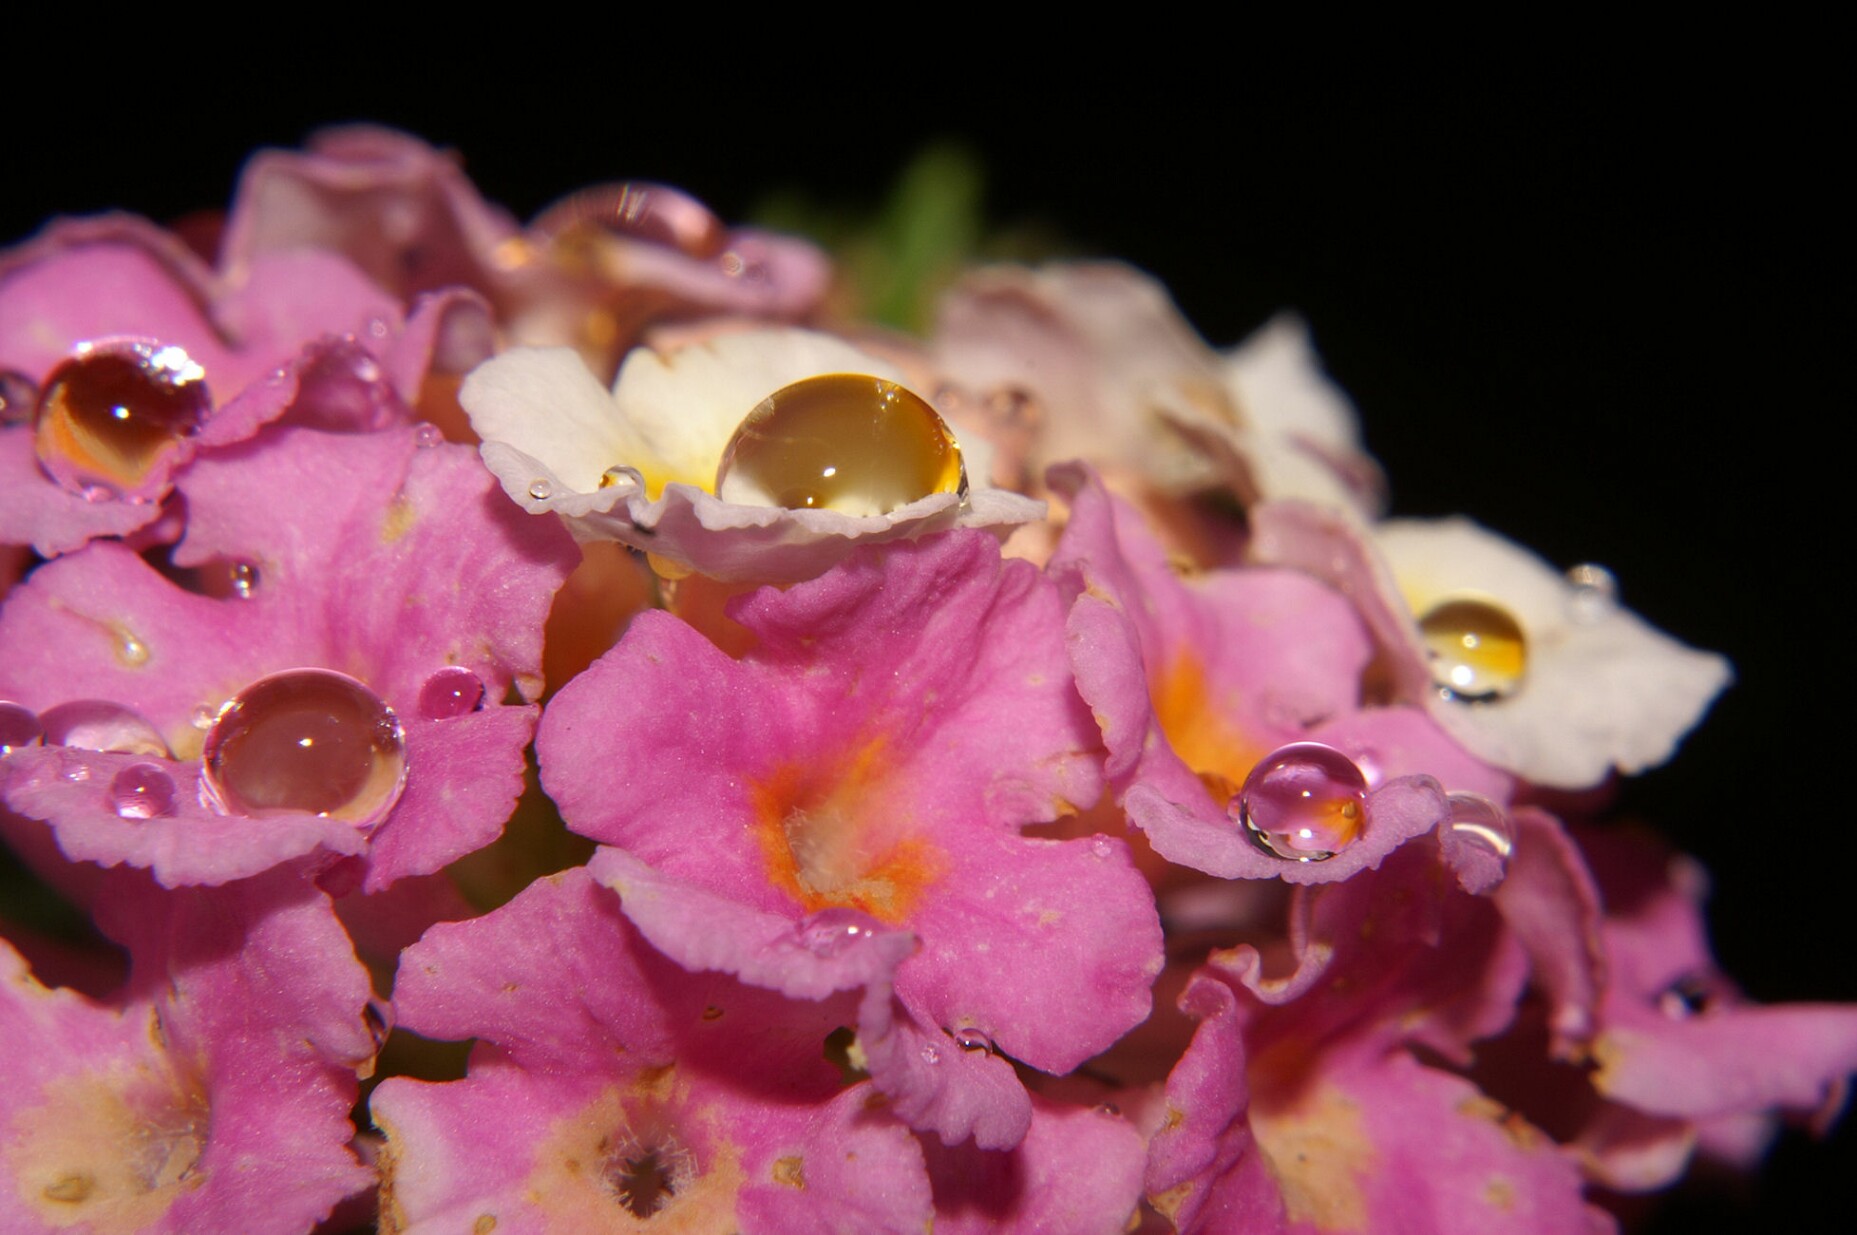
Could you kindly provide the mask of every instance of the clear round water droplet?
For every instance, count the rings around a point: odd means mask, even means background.
[[[1089,842],[1091,855],[1099,859],[1106,859],[1114,853],[1114,843],[1108,836],[1099,833],[1092,836]]]
[[[281,812],[307,812],[366,826],[381,820],[398,800],[406,778],[404,731],[392,709],[361,681],[330,670],[304,667],[270,675],[244,688],[221,709],[206,737],[202,753],[205,796],[214,809],[228,815],[255,816]]]
[[[1255,766],[1227,810],[1257,847],[1276,858],[1300,862],[1328,860],[1357,841],[1365,825],[1366,781],[1358,767],[1343,752],[1320,743],[1302,742],[1279,747]]]
[[[1604,566],[1592,563],[1585,563],[1570,568],[1565,575],[1568,583],[1567,608],[1569,618],[1577,624],[1588,625],[1602,620],[1618,607],[1618,586],[1615,576]]]
[[[103,752],[143,755],[167,759],[173,754],[160,732],[138,712],[113,702],[100,700],[79,700],[57,705],[38,715],[46,744]]]
[[[537,479],[528,486],[528,493],[531,498],[538,501],[547,500],[552,494],[552,486],[545,480]]]
[[[118,633],[118,640],[115,651],[118,660],[131,667],[140,667],[148,662],[150,655],[148,647],[134,632],[123,630]]]
[[[1444,696],[1476,703],[1498,699],[1513,693],[1522,683],[1527,668],[1527,641],[1521,626],[1509,612],[1489,600],[1476,597],[1460,597],[1446,600],[1432,607],[1419,620],[1419,629],[1430,660],[1433,681]]]
[[[882,515],[937,492],[967,493],[967,479],[959,448],[951,431],[928,403],[897,384],[869,375],[833,374],[805,379],[778,390],[752,409],[724,449],[714,491],[725,501],[737,504],[832,510],[855,516]]]
[[[32,710],[10,700],[0,700],[0,758],[15,750],[39,745],[43,738],[43,727],[36,713]]]
[[[1656,1004],[1663,1015],[1674,1020],[1684,1020],[1704,1014],[1715,1008],[1727,992],[1727,984],[1714,974],[1704,971],[1699,971],[1681,976],[1656,996]]]
[[[431,674],[422,685],[419,704],[420,714],[427,719],[440,720],[453,718],[475,712],[482,706],[486,692],[484,683],[474,672],[461,666],[447,666]]]
[[[218,715],[219,707],[203,703],[195,706],[190,715],[190,722],[194,728],[203,731],[208,730]]]
[[[932,1065],[940,1063],[941,1055],[939,1050],[933,1043],[923,1044],[920,1050],[920,1056],[924,1062]]]
[[[0,369],[0,426],[29,423],[35,415],[39,394],[36,384],[25,374],[9,369]]]
[[[1105,1101],[1097,1104],[1094,1108],[1095,1113],[1112,1117],[1120,1117],[1122,1112],[1119,1106],[1112,1102]]]
[[[444,441],[443,432],[436,426],[429,423],[422,423],[415,429],[415,441],[417,446],[421,448],[436,447]]]
[[[726,242],[728,232],[722,222],[699,201],[677,189],[646,182],[625,182],[590,187],[554,204],[536,218],[530,233],[544,238],[559,250],[558,256],[573,260],[576,250],[594,246],[602,234],[638,239],[700,259],[714,258]]]
[[[1483,795],[1465,792],[1453,792],[1447,796],[1450,807],[1449,826],[1453,835],[1470,841],[1488,852],[1506,866],[1514,851],[1515,831],[1506,811]]]
[[[123,499],[136,502],[155,500],[165,491],[169,472],[213,407],[202,369],[180,349],[147,340],[123,339],[86,344],[52,371],[40,392],[35,411],[35,446],[42,469],[59,485],[90,500]]]
[[[137,763],[118,771],[111,783],[111,801],[116,814],[122,818],[142,820],[172,814],[177,788],[166,770],[154,763]]]
[[[835,957],[862,940],[870,938],[879,928],[879,924],[868,915],[853,909],[835,906],[826,908],[809,915],[798,924],[797,930],[801,943],[814,955],[824,958]]]
[[[988,1035],[975,1027],[959,1027],[950,1033],[957,1046],[966,1051],[984,1051],[991,1052],[995,1050],[995,1045]]]

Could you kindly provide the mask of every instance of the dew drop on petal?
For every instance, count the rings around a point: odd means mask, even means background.
[[[143,820],[170,814],[174,805],[176,789],[173,780],[164,769],[154,763],[137,763],[119,771],[111,781],[111,801],[117,815],[123,818]]]
[[[1704,1014],[1717,1006],[1726,992],[1728,986],[1715,975],[1706,971],[1698,971],[1679,977],[1656,996],[1656,1004],[1662,1014],[1673,1020],[1684,1020]]]
[[[828,509],[855,516],[877,516],[939,492],[966,494],[967,480],[959,448],[948,426],[926,401],[893,382],[867,375],[833,374],[805,379],[778,390],[754,408],[737,428],[723,455],[716,479],[716,495],[731,503],[805,509]]]
[[[1272,856],[1293,861],[1323,861],[1350,846],[1361,836],[1365,820],[1366,781],[1358,767],[1340,751],[1320,743],[1302,742],[1279,747],[1254,767],[1228,809],[1255,845]]]
[[[964,1051],[985,1051],[990,1052],[996,1049],[995,1045],[988,1035],[975,1027],[961,1027],[952,1031],[951,1035],[956,1044]]]
[[[801,943],[816,956],[827,959],[837,956],[858,942],[872,937],[878,928],[876,921],[858,910],[833,906],[809,915],[798,923],[797,930]]]
[[[1444,696],[1474,702],[1494,700],[1512,694],[1522,683],[1527,663],[1527,640],[1521,627],[1512,615],[1492,602],[1476,597],[1459,597],[1443,601],[1426,612],[1419,620],[1419,629],[1430,660],[1433,681]]]
[[[1105,1101],[1097,1104],[1094,1108],[1095,1113],[1111,1117],[1120,1117],[1122,1112],[1119,1106],[1112,1102]]]
[[[28,423],[34,417],[38,399],[37,385],[26,375],[14,370],[0,368],[0,426]]]
[[[0,700],[0,757],[11,753],[15,750],[40,744],[43,737],[43,728],[36,713],[20,704],[7,700]]]
[[[1569,588],[1566,604],[1569,619],[1577,624],[1589,625],[1604,619],[1616,609],[1618,600],[1618,586],[1615,576],[1604,566],[1592,563],[1585,563],[1573,567],[1567,571],[1566,577]]]
[[[436,447],[444,441],[443,433],[437,426],[429,423],[422,423],[415,429],[415,441],[418,447],[425,448]]]
[[[920,1056],[925,1063],[933,1065],[939,1063],[941,1058],[939,1049],[931,1043],[925,1043],[920,1050]]]
[[[552,487],[546,480],[538,479],[529,484],[527,492],[531,498],[538,501],[547,500],[552,494]]]
[[[1449,827],[1455,836],[1469,840],[1486,850],[1506,866],[1514,850],[1515,833],[1506,811],[1484,796],[1467,792],[1453,792],[1447,796],[1450,808]]]
[[[419,704],[420,714],[427,719],[440,720],[453,718],[477,711],[482,706],[486,692],[484,683],[472,670],[461,666],[447,666],[431,674],[422,685]]]
[[[52,479],[67,490],[93,500],[121,498],[139,503],[156,499],[165,491],[169,471],[183,445],[209,416],[212,406],[202,370],[181,349],[144,340],[118,340],[87,344],[53,370],[40,393],[35,412],[35,445],[42,468]]]
[[[110,753],[122,753],[171,758],[172,754],[160,732],[140,713],[113,702],[101,700],[79,700],[56,705],[39,715],[46,744]]]
[[[1090,851],[1093,857],[1100,859],[1106,859],[1114,853],[1114,842],[1106,835],[1099,833],[1092,836],[1089,841]]]
[[[364,826],[379,822],[398,799],[407,774],[403,730],[393,710],[362,682],[332,670],[304,668],[269,675],[244,688],[221,709],[205,739],[202,755],[205,799],[224,814],[249,816],[296,811],[317,814]]]

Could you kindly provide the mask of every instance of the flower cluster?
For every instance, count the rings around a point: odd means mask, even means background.
[[[1205,346],[1149,278],[1114,264],[977,270],[946,292],[927,338],[882,334],[830,316],[828,259],[805,242],[729,227],[677,190],[631,183],[581,191],[524,227],[481,198],[452,159],[394,132],[349,129],[252,160],[212,253],[126,216],[60,222],[0,257],[0,841],[101,934],[1,921],[0,1228],[21,1232],[1014,1232],[1611,1231],[1607,1197],[1667,1187],[1701,1157],[1751,1167],[1785,1115],[1829,1121],[1857,1064],[1857,1007],[1755,1007],[1715,968],[1703,939],[1701,871],[1657,842],[1586,816],[1611,780],[1664,761],[1729,678],[1722,659],[1673,642],[1623,608],[1602,568],[1561,571],[1471,523],[1382,520],[1383,483],[1299,321],[1284,317],[1226,355]]]

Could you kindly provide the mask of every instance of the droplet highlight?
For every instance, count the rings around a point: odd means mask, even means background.
[[[419,704],[420,714],[427,719],[438,720],[449,719],[475,712],[481,708],[487,691],[484,684],[475,672],[461,666],[448,666],[433,673],[422,685]]]
[[[546,480],[538,479],[530,483],[527,492],[531,498],[538,501],[546,500],[552,496],[552,487]]]
[[[725,450],[716,478],[716,495],[731,503],[805,509],[827,509],[854,516],[879,516],[936,493],[966,494],[968,483],[958,444],[943,420],[925,400],[896,384],[870,375],[832,374],[805,379],[778,390],[753,409],[738,428]]]
[[[1366,781],[1358,767],[1340,751],[1320,743],[1304,742],[1281,746],[1254,767],[1228,809],[1253,843],[1267,854],[1285,860],[1303,862],[1328,860],[1357,841],[1364,830]]]
[[[41,744],[43,737],[43,728],[36,713],[20,704],[7,700],[0,700],[0,758],[16,750]]]
[[[1568,589],[1566,604],[1569,619],[1580,625],[1590,625],[1603,619],[1616,610],[1618,603],[1618,586],[1615,576],[1605,567],[1592,562],[1571,567],[1566,574]]]
[[[956,1028],[950,1033],[957,1046],[966,1051],[978,1051],[991,1052],[995,1050],[995,1045],[987,1034],[976,1028],[970,1026]]]
[[[1527,663],[1527,641],[1521,626],[1511,614],[1491,601],[1472,596],[1446,600],[1428,610],[1417,623],[1430,660],[1433,681],[1444,697],[1473,702],[1491,701],[1512,694],[1522,683]]]
[[[809,915],[798,924],[797,931],[801,944],[816,956],[827,959],[838,956],[856,944],[873,936],[879,927],[876,921],[860,911],[842,907],[829,907]]]
[[[1447,796],[1450,808],[1449,827],[1454,836],[1470,841],[1499,860],[1505,867],[1513,854],[1515,845],[1515,831],[1506,811],[1484,796],[1466,792],[1453,792]]]
[[[39,715],[46,744],[110,753],[134,754],[169,759],[172,753],[161,733],[140,713],[116,703],[102,700],[79,700],[56,705]]]
[[[153,763],[137,763],[121,770],[113,778],[110,791],[112,803],[117,816],[127,819],[143,820],[172,814],[177,788],[166,770]]]
[[[39,394],[36,384],[24,374],[11,369],[0,369],[0,426],[29,423],[35,415]]]
[[[202,756],[204,797],[216,810],[229,815],[256,816],[285,812],[307,812],[368,827],[383,818],[398,799],[407,777],[403,728],[393,710],[361,681],[327,669],[303,668],[270,675],[242,689],[219,712],[205,739]]]
[[[415,430],[415,441],[417,446],[421,448],[429,448],[439,446],[444,440],[443,433],[437,426],[429,423],[420,423]]]
[[[202,369],[181,348],[131,338],[86,344],[52,371],[41,390],[35,410],[35,446],[42,469],[61,487],[92,500],[151,501],[165,492],[171,468],[185,456],[188,441],[211,413],[212,405]]]

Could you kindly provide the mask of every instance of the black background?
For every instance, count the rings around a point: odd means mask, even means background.
[[[817,198],[873,205],[909,155],[935,137],[957,137],[985,160],[992,223],[1049,222],[1087,253],[1118,255],[1159,275],[1209,342],[1230,345],[1281,306],[1304,312],[1331,371],[1356,399],[1369,445],[1390,474],[1395,514],[1467,513],[1562,565],[1597,560],[1616,572],[1627,604],[1679,638],[1729,655],[1739,679],[1672,764],[1627,786],[1622,804],[1703,858],[1715,876],[1713,927],[1722,963],[1760,1000],[1857,999],[1850,875],[1857,818],[1845,722],[1852,685],[1846,448],[1832,441],[1853,410],[1851,202],[1836,173],[1851,160],[1850,104],[1805,68],[1755,89],[1732,75],[1563,74],[1550,83],[1500,79],[1417,95],[1339,77],[1222,88],[1176,102],[1143,80],[1005,71],[980,95],[933,73],[797,85],[788,74],[654,74],[632,47],[621,71],[593,73],[578,58],[519,81],[479,65],[405,79],[373,61],[228,81],[201,65],[189,90],[87,91],[34,100],[16,89],[4,115],[0,244],[24,236],[48,214],[125,206],[161,220],[227,199],[244,153],[259,145],[296,145],[315,126],[378,119],[459,149],[482,192],[525,217],[573,187],[628,177],[676,183],[736,219],[773,187],[801,185]],[[1751,1190],[1679,1200],[1652,1229],[1820,1229],[1853,1161],[1849,1131],[1822,1145],[1791,1136]]]

